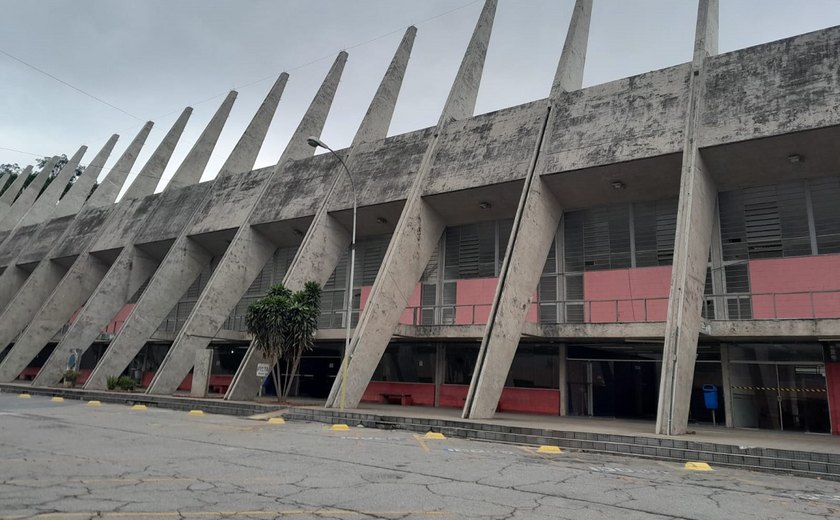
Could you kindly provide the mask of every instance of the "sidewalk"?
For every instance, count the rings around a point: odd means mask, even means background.
[[[597,418],[560,417],[499,413],[489,420],[460,419],[460,410],[452,409],[364,403],[360,408],[342,411],[320,407],[293,407],[284,413],[286,418],[330,423],[344,423],[374,428],[410,430],[420,432],[439,431],[449,436],[526,445],[554,445],[562,448],[604,453],[645,457],[679,462],[700,461],[715,465],[762,471],[779,472],[840,481],[840,438],[827,435],[735,429],[705,426],[691,427],[696,433],[674,437],[655,435],[653,422]]]

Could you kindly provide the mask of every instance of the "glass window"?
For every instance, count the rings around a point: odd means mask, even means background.
[[[392,342],[387,348],[371,380],[378,381],[428,383],[434,383],[435,369],[436,348],[433,344],[421,343],[410,343]]]
[[[805,361],[823,363],[823,347],[817,343],[790,343],[788,344],[734,344],[729,346],[730,360],[734,362],[794,362]]]
[[[476,343],[447,343],[445,347],[445,373],[444,384],[450,384],[469,385],[475,368],[479,350],[479,345]]]
[[[527,388],[544,388],[555,389],[559,388],[559,350],[557,346],[552,344],[540,345],[534,345],[520,344],[515,354],[505,386]]]

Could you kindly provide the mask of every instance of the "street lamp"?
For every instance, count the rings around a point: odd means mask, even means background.
[[[322,147],[332,153],[340,163],[346,173],[349,180],[353,197],[352,229],[351,236],[350,263],[350,275],[348,285],[348,306],[345,325],[346,336],[344,353],[342,361],[342,376],[340,390],[340,410],[345,410],[346,392],[346,383],[351,335],[352,307],[355,260],[356,233],[357,211],[357,196],[352,175],[344,160],[335,151],[317,137],[311,136],[307,138],[307,143],[314,148]]]

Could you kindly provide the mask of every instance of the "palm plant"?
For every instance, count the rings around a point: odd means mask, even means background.
[[[321,287],[315,282],[307,282],[303,290],[294,292],[280,284],[272,286],[266,295],[249,306],[246,316],[246,325],[249,333],[253,334],[253,341],[270,363],[272,375],[279,400],[285,399],[289,393],[303,353],[313,348],[320,312]],[[284,361],[285,383],[281,387],[281,360]]]

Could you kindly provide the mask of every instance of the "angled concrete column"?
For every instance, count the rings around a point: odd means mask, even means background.
[[[425,154],[409,192],[405,205],[354,334],[347,354],[350,358],[346,374],[339,372],[327,401],[327,407],[356,407],[398,324],[401,315],[445,227],[444,221],[421,197],[440,136],[448,122],[471,117],[473,114],[497,5],[496,0],[487,0],[483,8],[439,120],[436,133]],[[341,382],[345,380],[346,384],[343,390]]]
[[[175,189],[198,183],[213,151],[237,96],[237,91],[231,91],[227,96],[196,142],[167,185],[165,190]]]
[[[0,221],[1,221],[21,190],[26,180],[32,171],[33,167],[30,165],[26,167],[3,193],[0,197]]]
[[[153,275],[148,286],[126,321],[123,328],[117,335],[87,382],[87,388],[103,388],[108,375],[122,372],[190,286],[211,260],[210,254],[186,236],[191,227],[188,223]],[[251,170],[258,154],[288,79],[288,74],[282,73],[275,83],[223,166],[217,178]]]
[[[17,226],[24,226],[44,222],[52,216],[56,209],[62,194],[66,186],[75,175],[76,170],[87,149],[87,146],[82,146],[68,161],[61,170],[39,196],[17,224]]]
[[[203,349],[195,352],[194,370],[192,378],[192,382],[190,395],[193,397],[206,397],[208,393],[208,388],[210,376],[212,371],[213,349]]]
[[[339,184],[349,190],[345,174],[338,164],[334,171],[334,180],[329,192],[312,221],[283,280],[284,285],[292,290],[301,290],[306,282],[312,280],[323,286],[328,280],[351,241],[350,232],[327,212]],[[345,161],[350,169],[353,165],[353,151],[358,144],[384,139],[387,134],[416,35],[416,28],[411,26],[407,30],[388,68],[355,136]],[[254,376],[257,364],[267,362],[258,350],[251,344],[224,398],[232,400],[246,400],[254,398],[258,393],[261,382]]]
[[[59,383],[65,367],[65,361],[72,351],[78,349],[83,353],[87,351],[91,345],[104,328],[139,289],[153,274],[160,263],[133,245],[123,249],[113,264],[90,295],[87,301],[33,382],[34,386],[45,386]]]
[[[156,374],[148,390],[150,394],[172,394],[192,367],[196,352],[207,348],[211,339],[221,328],[224,322],[277,249],[277,245],[266,236],[253,229],[248,223],[262,196],[271,184],[270,177],[265,182],[259,195],[255,198],[250,211],[243,221],[230,223],[240,226],[214,271]],[[320,135],[333,101],[347,57],[345,52],[338,55],[315,97],[275,167],[272,177],[281,173],[287,162],[313,156],[315,150],[306,143],[307,136]]]
[[[23,189],[19,196],[14,201],[0,222],[0,230],[8,230],[13,229],[18,222],[37,199],[41,189],[44,185],[58,162],[60,158],[58,156],[54,156],[47,162],[42,170],[37,175],[27,187]]]
[[[133,181],[122,198],[126,200],[144,197],[154,193],[156,188],[176,146],[193,109],[190,107],[186,107],[144,166]]]
[[[95,182],[102,170],[116,143],[120,136],[114,133],[111,137],[83,172],[76,180],[73,185],[68,191],[60,200],[50,216],[50,218],[57,218],[78,213],[84,204]]]
[[[35,314],[66,272],[66,268],[53,261],[44,261],[39,264],[12,301],[0,315],[0,344],[4,349],[19,334]],[[13,379],[19,374],[13,374],[10,379],[0,379],[4,382]]]
[[[86,389],[105,389],[107,376],[120,375],[164,320],[179,299],[193,283],[202,270],[208,267],[212,259],[212,254],[189,238],[178,241],[169,251],[165,260],[156,271],[132,312],[85,384]]]
[[[49,341],[69,320],[74,312],[82,306],[87,298],[108,270],[108,265],[88,254],[84,254],[84,260],[73,263],[73,268],[62,278],[61,282],[36,313],[32,314],[27,321],[22,321],[18,327],[24,330],[15,341],[14,345],[0,365],[0,381],[12,381],[32,361]]]
[[[462,415],[471,418],[491,418],[494,414],[519,343],[529,309],[562,214],[562,208],[543,182],[538,171],[538,162],[542,145],[550,136],[549,128],[553,128],[555,104],[561,93],[580,89],[582,84],[592,6],[592,0],[577,0],[553,84],[542,131],[535,146],[501,270],[495,296]]]
[[[704,93],[706,57],[717,53],[718,30],[718,0],[700,0],[699,4],[692,71],[690,75],[688,108],[685,129],[680,191],[669,302],[666,326],[656,428],[656,434],[677,435],[686,433],[691,393],[699,334],[707,264],[710,251],[717,191],[713,180],[696,145]]]
[[[154,124],[153,122],[147,121],[133,140],[113,166],[110,171],[87,201],[86,207],[97,207],[106,206],[114,203],[150,132]]]

